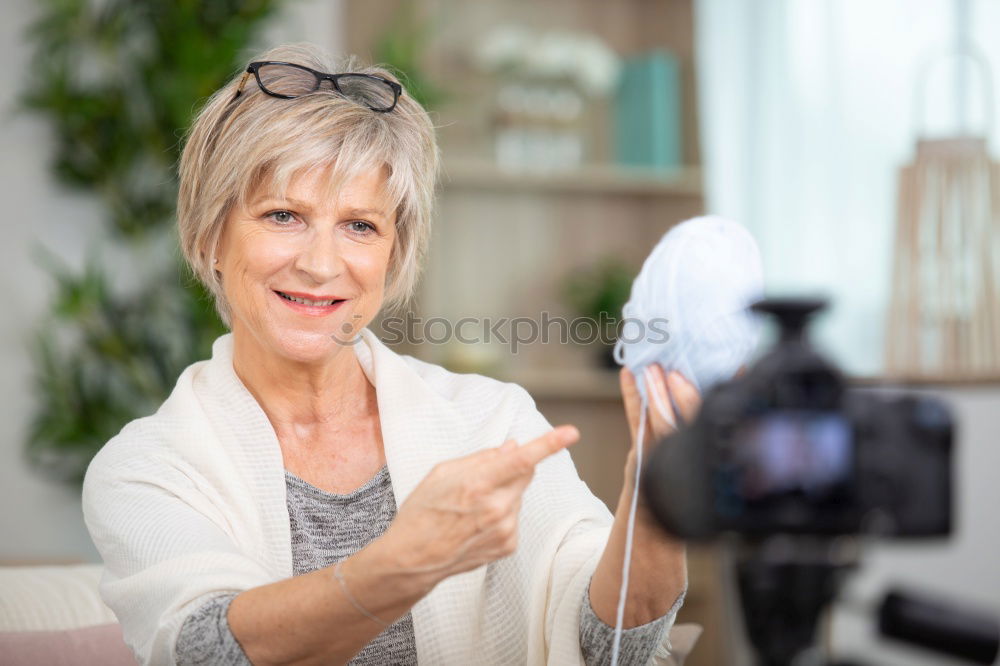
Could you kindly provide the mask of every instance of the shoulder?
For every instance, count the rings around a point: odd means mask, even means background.
[[[165,461],[169,459],[170,443],[186,437],[195,436],[191,408],[197,408],[197,401],[194,397],[193,383],[206,362],[200,361],[189,366],[182,372],[170,394],[155,413],[137,418],[125,424],[120,431],[101,447],[89,463],[84,480],[84,493],[98,481],[124,480],[139,476],[145,471],[153,469],[163,470]]]
[[[421,379],[424,385],[448,405],[446,412],[454,414],[464,422],[470,433],[474,433],[489,445],[495,445],[507,439],[514,439],[522,443],[529,441],[552,429],[551,424],[539,411],[531,395],[521,385],[473,373],[456,373],[438,365],[407,356],[402,356],[405,362]]]
[[[404,362],[425,382],[427,386],[441,397],[457,404],[491,404],[514,403],[519,407],[534,406],[534,402],[529,393],[521,385],[474,373],[459,373],[451,371],[439,365],[418,359],[408,355],[400,355]]]

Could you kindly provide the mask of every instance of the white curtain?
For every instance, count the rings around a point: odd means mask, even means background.
[[[964,10],[969,37],[1000,70],[1000,2],[987,0],[723,0],[696,0],[696,64],[708,211],[744,222],[756,236],[761,246],[768,289],[773,294],[825,293],[832,298],[832,308],[816,329],[819,342],[851,374],[876,375],[882,371],[883,334],[889,300],[898,167],[912,159],[919,104],[926,109],[923,136],[953,135],[960,125],[956,91],[961,79],[950,65],[928,66],[954,45]],[[987,124],[982,84],[971,72],[967,75],[964,122],[974,135]],[[919,72],[929,71],[925,100],[914,99]],[[999,154],[996,130],[992,137],[993,155]]]

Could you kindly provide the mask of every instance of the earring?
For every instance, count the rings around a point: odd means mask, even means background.
[[[219,259],[216,255],[216,257],[214,257],[213,262],[214,264],[218,264],[219,263]]]

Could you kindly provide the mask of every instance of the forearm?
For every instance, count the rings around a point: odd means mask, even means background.
[[[672,625],[674,612],[679,608],[680,598],[673,607],[664,615],[646,624],[624,630],[621,635],[617,663],[623,666],[630,666],[634,664],[648,664],[651,657],[663,640],[664,633]],[[589,585],[587,586],[579,615],[580,631],[580,647],[586,666],[606,666],[612,662],[615,628],[597,617],[589,600]]]
[[[230,629],[253,664],[322,664],[346,662],[381,632],[385,627],[360,613],[345,595],[334,575],[332,566],[243,592],[231,602],[228,615]],[[411,573],[399,563],[391,548],[381,538],[343,562],[341,572],[351,596],[369,612],[388,624],[398,619],[433,588],[436,581],[423,574]]]
[[[640,497],[636,517],[627,600],[623,621],[624,629],[645,624],[665,614],[685,589],[687,577],[685,549],[683,543],[670,538],[659,527]],[[631,483],[626,483],[618,502],[611,534],[593,576],[590,588],[590,601],[596,615],[607,624],[615,626],[625,548],[628,516],[632,498]]]

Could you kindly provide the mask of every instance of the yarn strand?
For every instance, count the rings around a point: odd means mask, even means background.
[[[641,410],[637,435],[635,475],[631,504],[627,521],[626,540],[621,582],[612,650],[611,665],[617,666],[623,629],[624,612],[626,605],[634,533],[635,521],[643,456],[643,443],[645,432],[647,404],[644,396],[641,401]]]

